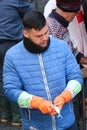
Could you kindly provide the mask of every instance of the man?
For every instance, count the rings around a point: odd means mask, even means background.
[[[4,123],[8,122],[11,117],[12,121],[11,119],[12,123],[12,125],[17,126],[21,124],[20,115],[17,104],[13,103],[14,102],[9,102],[7,98],[4,96],[3,91],[2,73],[3,63],[5,52],[11,47],[16,44],[23,39],[23,35],[22,32],[23,26],[22,19],[24,15],[27,11],[31,10],[31,6],[30,8],[28,1],[27,3],[26,0],[7,0],[9,1],[4,0],[0,0],[0,91],[1,107],[1,114],[0,119],[1,117],[0,121],[3,123]]]
[[[72,98],[74,98],[81,90],[82,81],[82,77],[81,72],[79,66],[76,61],[76,60],[66,42],[53,37],[49,37],[48,28],[46,24],[46,20],[42,13],[40,12],[31,12],[33,11],[26,13],[23,19],[24,28],[23,31],[24,36],[24,40],[10,49],[8,51],[6,54],[4,63],[3,72],[3,80],[5,93],[9,99],[19,104],[22,117],[23,125],[23,129],[26,130],[32,130],[30,129],[39,130],[77,130],[75,123],[75,117],[72,102]]]
[[[84,55],[76,49],[74,49],[74,47],[73,43],[70,39],[70,37],[69,32],[67,28],[69,24],[74,18],[78,13],[79,9],[80,11],[80,7],[81,3],[80,0],[72,0],[74,1],[68,0],[69,1],[61,0],[63,1],[59,0],[56,0],[56,5],[57,5],[56,9],[52,10],[52,11],[47,18],[47,24],[49,29],[49,33],[54,36],[58,38],[66,41],[70,46],[73,52],[76,57],[78,63],[81,64],[87,64],[87,57],[84,57]]]

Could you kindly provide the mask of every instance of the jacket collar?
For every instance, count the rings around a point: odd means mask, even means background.
[[[65,19],[60,15],[57,13],[56,12],[55,8],[54,11],[53,9],[50,15],[49,13],[49,17],[54,18],[63,26],[66,28],[67,27],[68,27],[69,22],[65,21],[67,20]]]
[[[23,42],[26,49],[31,52],[34,53],[41,53],[47,50],[50,44],[50,37],[49,39],[46,47],[43,48],[37,45],[32,41],[31,40],[24,37],[24,42]]]

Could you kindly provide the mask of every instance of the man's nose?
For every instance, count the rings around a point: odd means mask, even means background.
[[[42,37],[42,40],[47,40],[47,35],[45,33]]]

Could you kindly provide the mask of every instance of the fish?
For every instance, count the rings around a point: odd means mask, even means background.
[[[58,108],[55,104],[54,107],[55,110],[58,114],[58,118],[62,118],[63,120],[62,114],[61,116],[60,111],[59,106]]]

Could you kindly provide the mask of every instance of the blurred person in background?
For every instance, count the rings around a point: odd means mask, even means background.
[[[76,58],[78,63],[81,64],[87,64],[87,57],[86,57],[80,52],[79,52],[77,48],[74,48],[74,46],[73,41],[71,41],[68,29],[69,24],[74,18],[78,13],[80,9],[81,3],[81,1],[79,0],[72,0],[74,1],[68,0],[69,1],[61,0],[63,1],[59,0],[56,0],[56,3],[57,7],[51,11],[52,12],[48,15],[47,19],[47,23],[50,35],[54,35],[53,36],[66,41],[69,45]]]
[[[7,50],[16,44],[23,39],[23,35],[22,32],[23,26],[22,19],[24,15],[27,11],[31,10],[31,6],[30,8],[28,1],[27,3],[26,0],[0,0],[0,91],[1,107],[1,113],[0,118],[2,119],[0,119],[2,123],[4,123],[8,122],[11,117],[12,123],[12,125],[17,126],[21,125],[21,118],[18,105],[17,104],[10,101],[5,97],[3,88],[2,75],[3,63],[5,54]],[[10,83],[9,86],[10,88]]]

